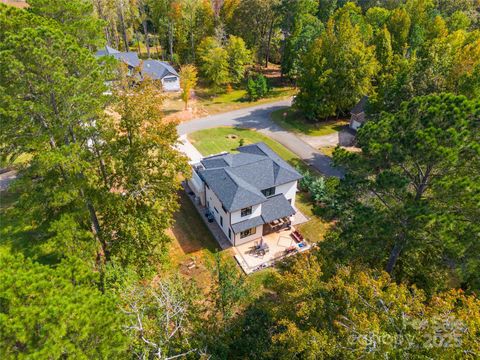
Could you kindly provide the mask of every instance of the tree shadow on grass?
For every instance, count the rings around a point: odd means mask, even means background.
[[[174,215],[175,222],[172,227],[172,231],[180,247],[185,254],[193,253],[202,250],[209,250],[210,252],[214,252],[220,250],[220,248],[203,221],[200,217],[201,216],[187,195],[184,191],[179,191],[180,210]]]

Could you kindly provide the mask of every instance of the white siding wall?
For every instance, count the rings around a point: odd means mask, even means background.
[[[297,189],[297,181],[293,181],[295,182],[292,182],[277,186],[275,190],[275,194],[280,194],[280,193],[284,194],[284,195],[287,200],[291,200],[291,204],[295,209],[295,201]]]
[[[352,120],[350,125],[350,129],[351,128],[354,130],[358,130],[358,128],[359,128],[361,124],[357,122],[354,120]]]
[[[358,130],[362,124],[362,120],[364,120],[365,114],[363,113],[356,115],[351,115],[350,123],[349,127],[354,130]]]
[[[211,212],[214,216],[216,221],[222,230],[228,238],[228,230],[230,226],[230,216],[228,212],[225,213],[222,208],[222,204],[214,193],[210,189],[206,187],[206,201],[208,202],[209,208]],[[223,219],[223,227],[220,223],[220,215]],[[232,230],[232,240],[234,235]],[[218,212],[214,210],[217,208]],[[232,243],[234,242],[229,239]]]
[[[165,81],[165,78],[161,80],[162,82],[162,86],[164,91],[180,91],[180,86],[179,77],[177,77],[173,75],[170,75],[166,77],[167,79],[175,77],[176,79],[176,81]]]
[[[257,217],[261,215],[261,204],[252,206],[252,214],[241,218],[241,210],[235,211],[231,213],[224,212],[222,208],[222,204],[212,190],[205,186],[205,206],[208,203],[210,211],[214,216],[217,223],[222,229],[228,239],[228,231],[231,225],[251,218]],[[288,183],[276,187],[275,194],[283,193],[287,200],[291,199],[292,206],[294,207],[297,188],[297,181]],[[262,235],[263,229],[263,225],[256,227],[256,233],[250,236],[240,239],[240,233],[236,234],[231,231],[232,240],[229,240],[237,246],[260,238]],[[220,225],[220,216],[223,216],[223,226]],[[214,210],[215,208],[219,211],[218,212]]]
[[[240,233],[236,234],[235,235],[235,246],[236,246],[252,241],[256,239],[260,239],[262,235],[263,231],[263,225],[261,225],[256,227],[256,231],[255,234],[252,235],[244,238],[240,238]]]
[[[252,206],[252,214],[247,216],[241,217],[241,210],[235,211],[231,213],[231,220],[232,224],[240,222],[248,219],[257,217],[261,215],[261,204],[257,205]]]
[[[205,187],[204,183],[200,178],[197,173],[193,170],[192,171],[192,178],[188,179],[187,182],[189,186],[192,190],[200,199],[202,206],[205,206],[206,202],[205,201]]]

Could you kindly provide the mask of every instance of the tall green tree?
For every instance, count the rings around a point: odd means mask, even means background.
[[[382,267],[396,279],[413,282],[431,292],[439,288],[447,288],[451,277],[456,278],[467,287],[477,286],[469,281],[479,265],[477,254],[479,228],[472,212],[471,202],[479,202],[477,188],[479,173],[478,163],[467,159],[477,159],[479,155],[477,139],[480,104],[477,100],[469,101],[465,97],[445,94],[420,97],[403,104],[397,113],[381,115],[380,120],[367,122],[358,133],[358,140],[362,153],[354,154],[339,150],[334,155],[335,162],[345,167],[348,174],[337,190],[338,200],[342,205],[337,229],[324,244],[324,248],[329,255],[338,260],[362,262],[374,267]],[[456,188],[457,197],[446,197],[447,189]],[[460,200],[471,197],[469,201]]]
[[[247,66],[251,63],[251,53],[242,38],[231,35],[225,48],[228,54],[229,71],[231,80],[233,84],[239,84],[244,78]]]
[[[295,100],[295,105],[303,111],[309,119],[319,119],[347,113],[360,97],[373,92],[372,78],[377,68],[373,46],[368,46],[362,37],[359,25],[355,25],[349,12],[338,13],[337,20],[330,19],[325,32],[314,42],[302,60],[302,71],[298,81],[300,91]],[[354,10],[359,11],[358,7]]]
[[[128,341],[121,326],[127,321],[123,314],[117,311],[118,299],[110,295],[102,294],[97,288],[98,275],[74,261],[63,262],[54,268],[24,259],[18,253],[15,257],[3,255],[0,259],[0,351],[3,359],[36,358],[61,359],[70,358],[82,359],[103,358],[120,358],[127,355]]]
[[[32,28],[19,28],[7,33],[0,46],[3,55],[0,60],[0,77],[3,87],[0,102],[3,110],[0,116],[2,127],[2,151],[4,155],[15,153],[28,153],[32,155],[31,166],[25,169],[20,181],[21,205],[25,210],[24,218],[37,226],[51,226],[59,221],[65,221],[67,216],[75,220],[79,227],[92,233],[99,243],[98,253],[108,258],[107,243],[102,232],[93,188],[97,178],[95,162],[86,142],[94,134],[94,127],[89,126],[97,116],[103,104],[103,77],[96,60],[88,50],[82,48],[60,30],[46,24]]]
[[[40,16],[53,19],[59,23],[63,31],[68,34],[73,36],[79,44],[92,50],[104,44],[103,33],[104,22],[95,15],[92,2],[88,0],[28,0],[29,10],[33,13]]]
[[[229,33],[240,37],[245,40],[247,47],[254,51],[258,63],[263,64],[267,67],[272,55],[272,44],[274,39],[278,33],[279,17],[278,10],[279,0],[245,0],[240,2],[235,8],[229,22],[226,24]]]
[[[207,37],[201,43],[198,50],[201,71],[203,75],[214,87],[217,91],[231,81],[229,70],[228,53],[214,37]]]
[[[188,176],[189,170],[187,159],[175,147],[178,138],[175,122],[164,121],[161,116],[162,92],[154,83],[145,80],[132,91],[127,87],[120,87],[111,106],[113,114],[105,116],[101,122],[104,143],[100,147],[107,169],[106,178],[110,192],[102,193],[102,219],[105,232],[109,234],[109,243],[111,254],[124,264],[134,266],[141,273],[150,270],[149,265],[155,266],[166,252],[170,238],[165,231],[173,223],[173,213],[178,210],[177,192],[181,187],[179,175],[183,174]]]
[[[281,25],[283,33],[285,37],[283,46],[282,57],[282,73],[293,79],[297,77],[301,69],[300,59],[307,51],[310,47],[311,43],[317,38],[324,29],[324,27],[320,20],[316,17],[318,2],[310,0],[300,1],[283,0],[280,9],[283,21]]]
[[[89,263],[96,261],[98,269],[102,271],[104,262],[113,261],[133,266],[141,272],[149,271],[164,253],[169,239],[164,230],[171,225],[173,212],[178,208],[176,191],[180,186],[179,173],[188,174],[187,160],[175,148],[177,137],[175,124],[162,121],[159,90],[147,81],[141,86],[133,89],[122,83],[117,85],[124,86],[110,104],[104,96],[106,68],[100,66],[90,51],[81,47],[51,23],[31,28],[21,15],[24,10],[18,10],[20,24],[26,27],[20,29],[13,27],[0,43],[0,81],[3,87],[0,97],[2,111],[0,115],[2,154],[29,153],[32,157],[28,167],[24,168],[16,186],[21,196],[17,207],[23,210],[22,220],[39,231],[41,240],[52,245],[53,253],[58,257],[80,257]]]

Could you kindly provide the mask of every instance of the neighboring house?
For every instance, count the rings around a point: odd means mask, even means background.
[[[160,80],[165,91],[180,91],[180,79],[179,75],[171,65],[167,63],[158,60],[154,60],[148,59],[143,62],[143,66],[141,71],[142,75],[147,75],[154,80]]]
[[[154,80],[160,80],[165,91],[180,91],[180,80],[179,75],[171,65],[162,61],[149,59],[141,61],[136,52],[121,52],[108,46],[103,49],[97,51],[96,55],[97,57],[104,56],[111,56],[127,65],[129,70],[129,75],[133,74],[133,70],[138,67],[142,67],[139,70],[140,77],[143,78],[147,76]]]
[[[287,228],[291,225],[291,221],[296,212],[295,205],[295,200],[297,189],[297,182],[302,176],[264,143],[260,143],[238,147],[239,154],[224,153],[204,158],[198,163],[192,165],[193,169],[192,179],[188,180],[188,184],[201,204],[207,208],[234,247],[258,239],[264,235]]]
[[[351,111],[351,115],[349,127],[353,130],[357,131],[359,127],[363,125],[363,124],[366,120],[365,115],[365,107],[367,103],[368,99],[368,96],[363,96],[360,100],[354,107]]]

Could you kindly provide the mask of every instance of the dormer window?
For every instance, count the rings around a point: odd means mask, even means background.
[[[244,217],[252,214],[252,207],[250,207],[252,206],[241,209],[241,217]]]
[[[269,197],[275,195],[275,187],[272,187],[262,190],[262,194],[266,197]]]

